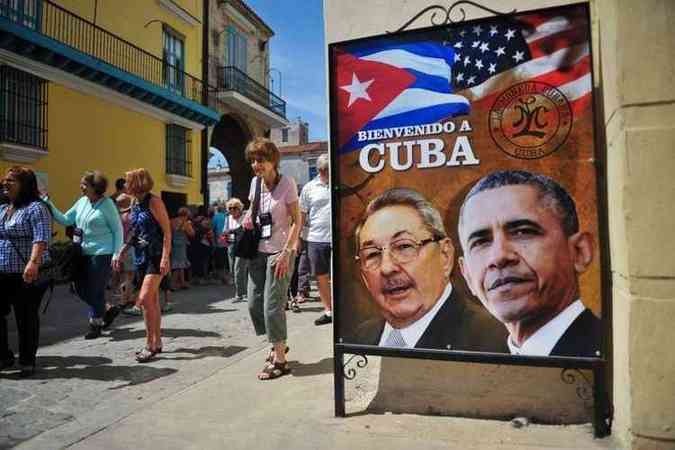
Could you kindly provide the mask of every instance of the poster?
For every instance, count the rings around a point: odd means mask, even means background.
[[[464,351],[547,357],[601,357],[603,305],[597,164],[594,129],[593,90],[589,13],[586,5],[574,5],[336,43],[330,46],[331,147],[335,205],[334,254],[336,341],[344,345],[354,344],[403,349]]]

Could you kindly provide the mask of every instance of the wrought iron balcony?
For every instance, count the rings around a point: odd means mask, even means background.
[[[285,119],[286,115],[286,102],[249,76],[238,68],[231,66],[222,66],[218,68],[218,77],[217,82],[219,91],[234,91],[239,93],[258,104],[266,108]]]
[[[219,119],[219,113],[205,106],[205,83],[164,60],[48,0],[24,0],[20,1],[0,0],[0,47],[42,63],[51,65],[85,79],[108,87],[170,112],[210,126]]]

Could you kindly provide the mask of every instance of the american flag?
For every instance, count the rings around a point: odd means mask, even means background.
[[[575,112],[587,107],[590,103],[592,86],[588,20],[583,7],[549,12],[545,14],[530,14],[466,25],[452,30],[446,40],[445,45],[452,46],[456,53],[452,76],[456,93],[466,97],[473,102],[487,102],[518,81],[539,81],[553,85],[565,94]]]

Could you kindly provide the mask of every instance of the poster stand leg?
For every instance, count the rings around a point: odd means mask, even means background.
[[[344,353],[336,348],[334,348],[334,378],[335,412],[335,417],[345,417],[345,394],[344,387],[345,389],[344,366]]]
[[[608,436],[611,432],[611,426],[613,413],[607,392],[605,366],[604,364],[596,364],[593,369],[594,383],[594,417],[593,421],[595,438],[602,438]]]

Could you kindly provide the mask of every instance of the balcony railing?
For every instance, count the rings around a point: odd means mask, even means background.
[[[47,0],[0,0],[0,17],[31,29],[71,47],[72,48],[140,78],[150,83],[169,89],[174,93],[192,101],[202,104],[204,86],[203,82],[158,57],[81,17]]]
[[[218,90],[230,90],[235,91],[264,107],[285,118],[286,116],[286,102],[249,76],[238,68],[232,66],[218,67]]]

